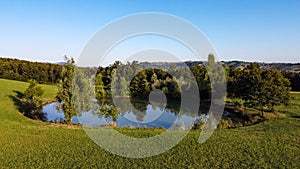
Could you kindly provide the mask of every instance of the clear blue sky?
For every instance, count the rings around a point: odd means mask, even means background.
[[[296,0],[208,0],[129,0],[94,0],[63,0],[0,0],[0,56],[15,58],[20,58],[28,60],[53,62],[62,61],[65,54],[77,58],[88,39],[98,30],[106,24],[121,17],[132,14],[142,12],[160,12],[172,14],[187,20],[195,25],[208,37],[215,47],[221,60],[239,60],[254,61],[277,62],[300,62],[300,1]]]

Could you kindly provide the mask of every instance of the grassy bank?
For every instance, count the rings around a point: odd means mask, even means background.
[[[15,96],[17,91],[23,92],[27,87],[28,83],[0,79],[0,168],[93,168],[147,168],[151,167],[156,168],[258,168],[296,168],[300,166],[300,119],[296,117],[300,115],[299,105],[300,103],[300,93],[293,93],[294,99],[290,107],[277,107],[276,110],[287,115],[285,118],[275,118],[256,125],[232,129],[216,130],[210,138],[203,144],[198,144],[199,131],[191,131],[187,137],[174,148],[160,155],[142,159],[133,159],[120,157],[107,152],[95,144],[85,133],[80,127],[72,128],[65,126],[55,126],[50,124],[32,120],[21,115],[10,96]],[[157,134],[158,130],[144,129],[141,131],[134,129],[119,129],[127,135],[132,135],[136,137],[147,135],[151,136]],[[56,86],[41,85],[45,92],[43,96],[44,100],[51,100],[55,96],[56,90]]]

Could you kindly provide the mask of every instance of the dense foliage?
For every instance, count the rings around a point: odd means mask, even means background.
[[[15,59],[4,58],[0,58],[0,78],[22,81],[26,82],[31,79],[35,79],[38,83],[47,84],[54,84],[59,82],[62,78],[62,69],[63,65],[49,63],[33,62]],[[276,63],[268,64],[264,63],[260,63],[260,67],[264,70],[271,69],[276,69],[282,71],[284,76],[290,80],[291,86],[291,91],[300,91],[300,75],[299,71],[300,64]],[[124,73],[127,74],[137,73],[137,68],[156,68],[165,70],[169,70],[168,72],[174,68],[183,68],[187,66],[191,68],[191,71],[196,71],[192,69],[199,69],[197,65],[201,65],[205,62],[199,61],[190,62],[170,63],[149,63],[145,62],[141,63],[133,62],[130,67],[125,67]],[[99,67],[96,74],[96,68],[81,68],[84,72],[84,74],[89,76],[97,74],[102,71],[103,82],[106,90],[108,89],[111,81],[111,71],[117,68],[118,65],[121,65],[120,62],[117,62],[113,65],[105,68]],[[223,62],[226,68],[233,64],[235,68],[241,66],[245,68],[252,63],[248,62],[230,61],[228,62]],[[196,70],[202,73],[202,79],[204,74],[205,70]],[[203,96],[207,97],[208,94],[203,93],[201,97]],[[203,84],[199,86],[208,86]],[[126,81],[129,79],[125,79]],[[206,90],[202,90],[203,92]],[[128,91],[126,94],[128,95]]]
[[[284,71],[283,74],[286,78],[290,80],[291,86],[292,91],[300,91],[300,71],[299,73],[293,72]]]
[[[42,103],[41,96],[42,96],[44,92],[40,86],[37,86],[37,82],[34,80],[29,80],[29,86],[25,91],[22,98],[20,100],[22,104],[22,108],[23,112],[22,113],[26,116],[33,119],[45,120],[44,117],[43,113],[41,112],[42,108]]]
[[[37,81],[38,83],[49,84],[53,84],[58,82],[62,77],[62,66],[57,64],[45,63],[33,62],[21,60],[4,58],[0,58],[0,78],[15,80],[27,82],[28,80],[33,79]]]
[[[60,64],[45,63],[39,62],[33,62],[22,60],[6,58],[0,58],[0,78],[6,79],[15,80],[26,82],[32,79],[37,81],[38,83],[43,84],[55,84],[59,82],[62,78],[63,74],[63,68],[64,62]],[[96,71],[96,68],[92,67],[87,67],[85,68],[79,68],[80,70],[84,72],[84,74],[89,76],[94,75],[95,75]]]
[[[205,66],[194,66],[190,67],[186,66],[185,67],[177,68],[171,65],[169,69],[155,68],[145,68],[141,66],[138,62],[134,62],[125,64],[121,64],[120,62],[117,62],[112,65],[104,68],[100,67],[98,69],[95,81],[96,98],[116,96],[120,96],[124,97],[129,96],[136,98],[147,98],[152,90],[158,89],[164,92],[168,98],[180,99],[182,91],[189,91],[193,85],[199,88],[200,97],[207,99],[210,97],[211,89],[210,78],[214,77],[217,79],[218,71],[214,71],[210,69],[215,73],[209,76]],[[212,67],[216,66],[213,60]]]
[[[95,95],[93,86],[91,82],[93,81],[89,75],[93,77],[91,71],[85,71],[88,69],[81,69],[75,66],[75,62],[73,58],[67,58],[65,55],[66,64],[63,65],[62,74],[62,78],[58,84],[58,92],[56,98],[59,103],[60,103],[57,108],[63,110],[65,119],[69,123],[71,123],[74,115],[79,115],[94,108],[94,104],[93,100]]]
[[[281,72],[275,69],[262,70],[258,63],[252,63],[242,70],[240,69],[235,69],[234,66],[231,66],[228,72],[228,96],[232,98],[239,98],[244,100],[245,102],[244,104],[250,107],[257,107],[263,112],[264,110],[274,112],[274,106],[282,104],[287,105],[290,98],[289,94],[290,90],[290,83],[288,79],[284,78]]]
[[[236,68],[232,64],[227,70],[225,65],[221,66],[216,66],[213,55],[209,55],[208,62],[203,65],[192,66],[189,68],[175,68],[171,66],[166,70],[155,68],[146,68],[148,69],[139,68],[137,63],[124,65],[117,61],[114,65],[104,68],[99,67],[96,79],[96,95],[98,99],[102,97],[110,96],[130,96],[134,98],[148,98],[150,92],[156,89],[163,91],[168,98],[179,99],[183,89],[188,91],[189,86],[193,85],[193,82],[197,85],[199,94],[202,99],[210,99],[212,92],[220,92],[218,91],[212,91],[212,86],[222,86],[221,84],[225,83],[225,79],[220,74],[221,68],[226,72],[228,97],[231,98],[242,99],[244,103],[240,106],[254,107],[260,109],[262,112],[267,111],[273,112],[276,105],[287,105],[289,101],[290,83],[288,79],[284,77],[282,73],[275,69],[269,69],[265,70],[257,63],[251,63],[243,69]],[[193,93],[189,96],[192,97]],[[196,79],[193,81],[192,78]]]
[[[171,76],[170,74],[166,72],[161,69],[144,69],[135,76],[132,80],[130,84],[129,91],[131,97],[144,97],[149,95],[152,90],[159,89],[163,91],[167,96],[168,97],[175,98],[179,98],[180,96],[180,92],[178,84],[177,86],[176,78]]]
[[[57,99],[60,104],[58,108],[58,109],[62,109],[63,111],[67,122],[71,123],[72,118],[75,114],[74,100],[73,97],[73,89],[74,81],[73,83],[74,73],[74,67],[75,69],[74,62],[73,58],[69,59],[66,56],[65,58],[67,62],[63,67],[62,74],[62,78],[59,82],[58,89],[58,93],[56,97]]]

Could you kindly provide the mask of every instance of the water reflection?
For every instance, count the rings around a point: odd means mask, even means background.
[[[135,128],[138,127],[155,128],[153,127],[162,128],[178,128],[187,129],[197,120],[206,119],[208,118],[206,114],[208,111],[208,107],[204,105],[200,106],[199,115],[194,115],[187,113],[189,112],[188,107],[182,108],[180,111],[180,103],[174,101],[170,101],[166,104],[145,101],[139,100],[130,100],[130,104],[128,103],[128,99],[123,99],[121,98],[117,100],[117,106],[115,107],[112,101],[107,99],[97,103],[95,110],[84,112],[79,115],[72,118],[72,123],[79,123],[85,126],[101,126],[109,124],[113,124],[119,127],[131,127]],[[47,117],[47,121],[56,122],[65,120],[63,112],[56,109],[57,103],[51,103],[43,107],[43,111]],[[184,112],[184,114],[180,113]]]

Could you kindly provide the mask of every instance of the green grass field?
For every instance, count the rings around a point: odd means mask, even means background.
[[[32,120],[25,117],[19,113],[10,96],[17,94],[13,91],[19,91],[23,92],[27,87],[28,83],[0,79],[0,117],[1,121],[0,126],[0,168],[151,168],[261,168],[299,168],[300,164],[300,93],[292,93],[294,100],[292,100],[290,107],[277,107],[276,111],[286,114],[288,117],[272,119],[256,125],[231,129],[216,130],[212,136],[203,144],[198,144],[199,131],[191,131],[185,139],[175,147],[161,155],[142,159],[137,159],[125,158],[117,156],[105,151],[88,138],[83,129],[79,127],[57,126],[47,123]],[[155,135],[159,131],[154,131],[150,129],[137,130],[121,129],[124,133],[138,137],[142,135]],[[50,101],[55,95],[57,86],[41,85],[45,91],[43,98]]]

